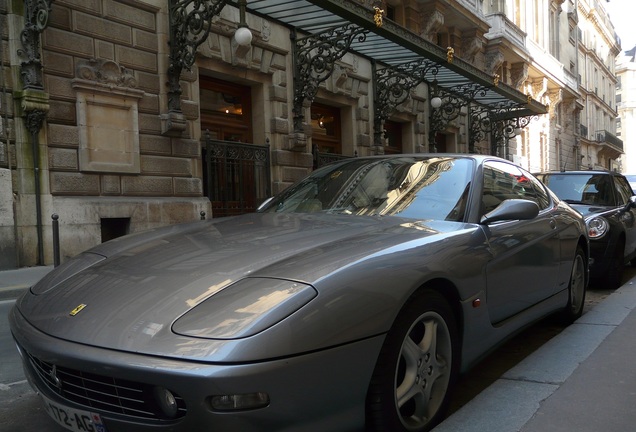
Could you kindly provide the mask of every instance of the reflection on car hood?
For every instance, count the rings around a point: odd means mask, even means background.
[[[355,261],[399,243],[428,237],[438,232],[425,224],[393,217],[357,217],[326,215],[255,214],[170,227],[121,238],[98,246],[85,255],[107,257],[83,271],[56,279],[56,269],[18,302],[19,310],[32,325],[50,335],[77,342],[137,352],[157,353],[176,343],[171,327],[175,320],[222,288],[245,277],[281,277],[310,284],[334,271]],[[460,229],[463,224],[436,222],[446,230]],[[164,348],[155,350],[153,340],[162,341]],[[86,305],[73,316],[72,312],[81,305]]]
[[[592,216],[598,216],[610,214],[615,213],[618,209],[615,207],[600,206],[596,205],[580,204],[571,204],[569,205],[586,218]]]

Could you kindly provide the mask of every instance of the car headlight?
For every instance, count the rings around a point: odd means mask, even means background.
[[[236,339],[252,336],[268,328],[281,321],[305,305],[318,294],[311,285],[285,280],[269,278],[245,278],[227,287],[208,298],[181,317],[174,323],[172,328],[173,332],[186,336],[214,339]]]
[[[601,217],[594,217],[586,221],[588,235],[590,239],[598,239],[604,236],[609,230],[609,223],[605,218]]]

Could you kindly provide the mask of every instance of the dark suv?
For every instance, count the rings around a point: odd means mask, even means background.
[[[617,288],[620,284],[625,263],[636,258],[636,197],[626,178],[618,173],[606,171],[568,171],[564,172],[544,172],[536,175],[561,199],[566,202],[585,217],[590,243],[590,277],[598,283],[610,288]]]

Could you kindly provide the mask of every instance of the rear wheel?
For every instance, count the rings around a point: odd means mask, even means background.
[[[400,431],[419,432],[428,431],[440,421],[448,403],[450,391],[456,377],[459,363],[457,326],[451,308],[441,295],[431,290],[424,290],[407,304],[400,313],[388,334],[377,362],[367,396],[367,429],[371,431]]]
[[[587,274],[586,257],[583,249],[579,246],[577,249],[573,264],[568,290],[569,300],[568,298],[568,303],[563,313],[563,317],[566,322],[569,323],[573,322],[581,316],[584,308],[586,292],[586,278]]]

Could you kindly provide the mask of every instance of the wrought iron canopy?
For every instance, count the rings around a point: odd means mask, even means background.
[[[351,39],[349,49],[386,67],[395,67],[424,58],[438,66],[435,78],[439,87],[450,90],[454,88],[471,89],[479,89],[479,91],[471,91],[472,101],[478,104],[489,107],[516,107],[513,111],[507,111],[509,115],[515,116],[517,109],[519,115],[534,115],[547,113],[546,107],[537,101],[528,97],[519,91],[503,83],[459,58],[448,55],[447,51],[389,20],[384,20],[380,27],[376,24],[374,11],[352,0],[248,0],[247,9],[252,13],[273,19],[281,23],[294,28],[298,34],[316,35],[336,27],[358,27],[365,37]]]

